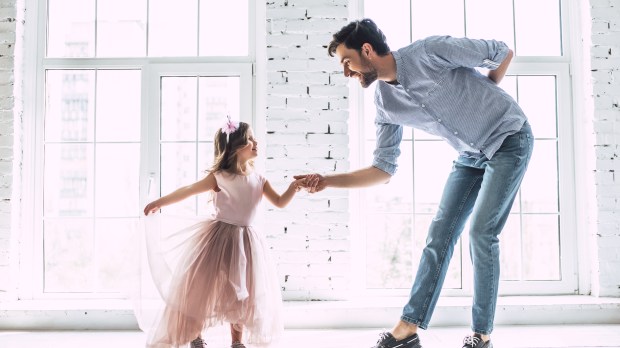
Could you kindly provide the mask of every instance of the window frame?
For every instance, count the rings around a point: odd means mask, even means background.
[[[560,15],[562,56],[545,57],[515,56],[506,75],[520,75],[533,76],[537,75],[552,76],[556,77],[558,160],[558,188],[561,192],[559,197],[560,265],[560,281],[500,281],[500,295],[540,295],[575,294],[580,293],[578,252],[577,243],[577,219],[575,177],[574,127],[573,104],[571,100],[573,86],[571,66],[574,52],[571,46],[571,12],[573,5],[562,2]],[[369,166],[364,157],[375,148],[365,147],[367,127],[373,127],[364,123],[364,92],[356,81],[349,81],[351,97],[351,112],[361,116],[351,118],[350,130],[351,134],[350,141],[352,167]],[[462,289],[442,289],[442,296],[471,296],[473,292],[473,271],[468,250],[468,232],[464,230],[460,241],[462,260]],[[366,273],[364,269],[352,266],[354,292],[359,296],[408,296],[410,289],[366,289]],[[350,192],[351,201],[356,203],[351,205],[351,229],[363,231],[363,217],[367,215],[363,207],[364,197],[363,192]],[[366,232],[352,234],[353,265],[365,265],[366,241]],[[364,0],[357,0],[352,10],[356,18],[364,18]],[[406,142],[415,148],[414,141]],[[411,39],[411,22],[408,30]],[[566,120],[559,119],[568,116]],[[459,251],[455,247],[455,254]]]
[[[24,56],[23,69],[24,78],[23,97],[25,101],[32,100],[36,102],[24,102],[23,131],[21,135],[23,153],[21,173],[22,178],[19,226],[21,231],[16,264],[14,269],[17,276],[14,287],[18,298],[22,300],[45,299],[84,299],[88,300],[119,299],[125,297],[120,293],[88,292],[44,293],[43,218],[43,196],[45,89],[45,80],[46,70],[113,69],[130,69],[142,71],[141,102],[141,153],[139,182],[140,188],[139,204],[145,204],[147,198],[145,189],[148,185],[149,175],[145,170],[149,165],[152,154],[144,150],[145,146],[151,146],[152,138],[158,137],[159,133],[152,135],[153,128],[149,126],[147,121],[153,106],[159,95],[153,93],[149,80],[155,73],[202,74],[208,73],[213,76],[233,73],[241,75],[241,111],[246,115],[253,115],[256,93],[254,79],[257,49],[255,29],[257,24],[257,3],[248,0],[249,21],[248,26],[248,56],[170,57],[158,57],[46,58],[47,21],[48,1],[26,0],[26,22],[33,24],[25,27],[25,52],[34,52]],[[254,119],[244,121],[254,122]]]

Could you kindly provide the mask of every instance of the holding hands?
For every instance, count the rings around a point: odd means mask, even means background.
[[[314,193],[319,192],[326,188],[325,178],[322,175],[314,173],[315,174],[310,174],[298,175],[294,176],[295,182],[298,186],[298,188],[302,188],[306,189],[310,193]]]

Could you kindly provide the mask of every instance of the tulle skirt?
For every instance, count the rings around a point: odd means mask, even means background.
[[[234,324],[238,329],[243,328],[243,341],[255,345],[268,345],[278,339],[283,330],[282,317],[282,300],[274,263],[269,256],[269,251],[263,237],[250,226],[239,226],[220,221],[210,220],[199,222],[176,233],[163,237],[161,220],[147,216],[145,220],[148,261],[150,271],[164,303],[163,310],[158,311],[155,319],[147,329],[147,347],[183,347],[198,336],[207,328],[228,323]]]

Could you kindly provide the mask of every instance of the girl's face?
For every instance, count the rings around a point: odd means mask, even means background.
[[[244,146],[239,148],[237,154],[239,161],[244,162],[252,159],[257,157],[258,155],[257,141],[254,137],[253,132],[251,128],[247,129],[247,144]]]

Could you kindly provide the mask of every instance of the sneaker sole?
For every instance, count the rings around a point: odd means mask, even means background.
[[[402,343],[391,348],[405,347],[412,348],[422,348],[419,342],[415,343],[413,346],[409,347],[407,346],[413,342],[418,341],[417,337],[410,340],[410,341]]]

